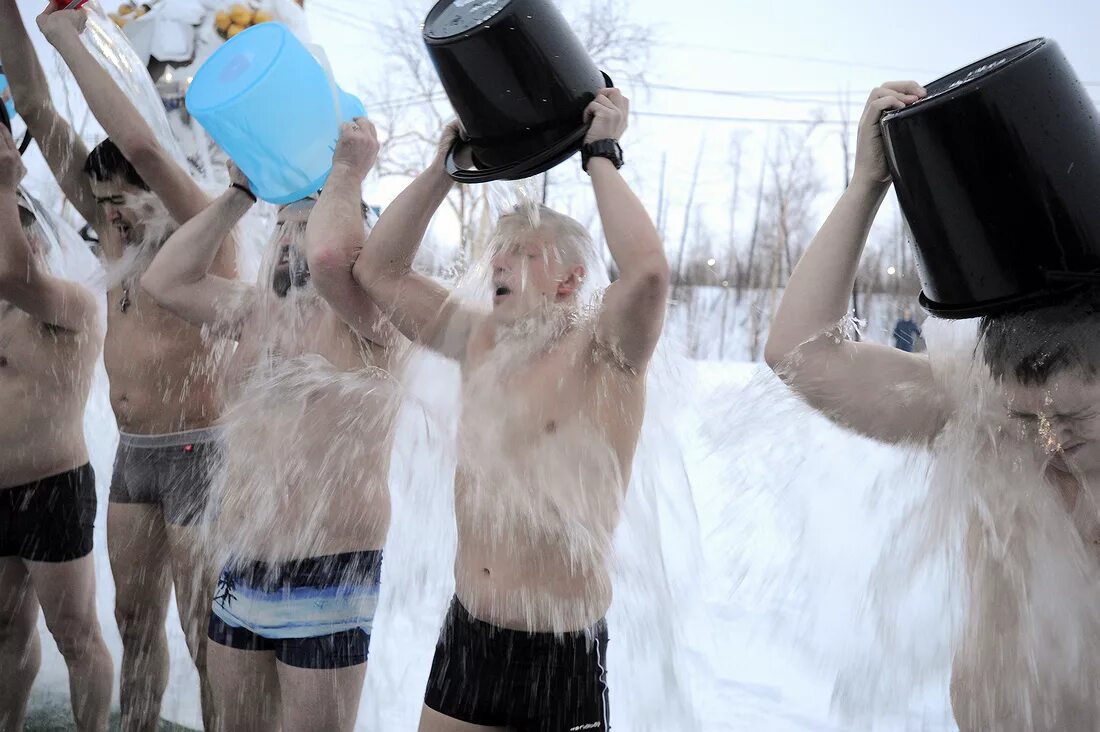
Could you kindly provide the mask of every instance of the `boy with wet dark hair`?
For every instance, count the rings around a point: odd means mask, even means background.
[[[150,191],[149,187],[138,172],[114,142],[110,139],[106,139],[93,148],[85,161],[84,172],[92,180],[102,183],[108,183],[114,180],[121,180],[144,191]]]
[[[877,344],[846,339],[841,332],[860,259],[873,221],[891,183],[879,121],[885,111],[904,108],[927,96],[916,81],[891,82],[873,90],[859,125],[855,170],[852,181],[793,272],[770,332],[764,356],[777,375],[806,402],[840,425],[887,443],[928,448],[945,434],[948,449],[955,446],[951,439],[974,434],[970,411],[989,406],[972,393],[960,398],[933,369],[930,358]],[[1100,322],[1096,289],[1088,289],[1031,310],[983,318],[976,353],[996,385],[994,410],[981,413],[979,430],[997,434],[995,447],[1022,450],[1017,456],[1035,460],[1045,485],[1062,501],[1067,525],[1076,530],[1080,545],[1090,550],[1100,544],[1100,518],[1093,509],[1096,498],[1089,486],[1100,486],[1100,385],[1095,378],[1100,359]],[[960,730],[1017,729],[1092,729],[1095,716],[1083,727],[1080,700],[1094,696],[1067,688],[1044,688],[1049,698],[1029,694],[1037,676],[1053,677],[1059,668],[1035,668],[1023,660],[1016,666],[1003,621],[995,620],[1018,610],[1009,600],[1028,602],[1004,576],[1002,551],[992,560],[979,562],[983,545],[991,542],[981,535],[991,520],[985,515],[969,521],[965,561],[971,582],[972,618],[956,655],[951,688],[952,705]],[[983,459],[1018,464],[995,449],[988,455],[968,454],[966,468]],[[991,491],[1005,494],[1002,475]],[[982,470],[997,471],[999,464],[986,464]]]
[[[115,614],[123,644],[121,683],[122,726],[128,730],[153,730],[158,725],[160,702],[168,680],[168,653],[165,620],[173,586],[185,636],[201,679],[205,680],[205,618],[213,587],[195,532],[209,486],[209,464],[215,440],[213,426],[222,409],[211,348],[198,329],[162,309],[137,287],[139,271],[116,277],[109,290],[104,361],[110,383],[110,400],[121,434],[108,505],[108,546],[116,589]],[[0,0],[0,52],[17,106],[68,200],[96,231],[109,269],[140,268],[174,228],[205,208],[208,197],[164,147],[134,105],[82,43],[80,36],[88,17],[83,10],[45,10],[37,23],[71,70],[92,111],[111,139],[90,152],[52,104],[48,85],[15,0]],[[220,253],[213,268],[224,277],[235,277],[235,250],[229,242]],[[203,691],[206,726],[213,727],[205,685]]]
[[[1010,378],[1026,385],[1043,385],[1060,372],[1071,371],[1087,379],[1093,379],[1100,370],[1100,289],[1086,288],[1045,306],[1030,310],[982,319],[980,326],[982,358],[996,379]]]

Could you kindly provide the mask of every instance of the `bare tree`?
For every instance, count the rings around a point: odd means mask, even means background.
[[[436,72],[424,48],[420,30],[423,22],[420,7],[402,3],[387,20],[374,23],[381,44],[386,50],[387,61],[381,84],[373,89],[360,89],[368,100],[383,141],[377,164],[378,175],[413,177],[427,165],[434,153],[439,131],[453,114]],[[645,72],[654,42],[652,27],[631,21],[628,0],[590,0],[585,6],[564,8],[573,28],[595,62],[618,83],[645,84]],[[448,206],[460,224],[461,253],[467,257],[476,256],[486,229],[483,222],[492,209],[487,186],[458,186],[448,199]],[[552,189],[550,176],[544,176],[536,198],[548,203]]]
[[[841,144],[844,169],[844,190],[850,185],[852,172],[851,173],[852,156],[850,148],[852,138],[851,129],[851,119],[850,114],[851,108],[849,94],[846,92],[841,94],[838,102],[839,112],[840,129],[838,133]],[[858,277],[853,284],[852,297],[852,305],[853,317],[860,319],[860,312],[858,296],[859,283]],[[853,333],[853,338],[858,341],[860,337],[858,330]]]
[[[730,312],[733,306],[734,292],[731,285],[739,291],[740,284],[742,280],[742,264],[738,252],[736,232],[737,213],[739,202],[741,171],[741,163],[743,151],[742,141],[734,135],[731,139],[730,161],[732,186],[729,208],[729,229],[727,239],[727,248],[722,287],[722,310],[719,339],[719,360],[724,360]]]
[[[778,304],[778,293],[781,283],[786,282],[795,264],[809,243],[814,200],[820,191],[820,182],[812,152],[811,140],[818,125],[809,125],[799,135],[786,128],[781,129],[768,162],[769,176],[771,185],[764,197],[765,224],[762,228],[762,243],[767,243],[770,253],[769,284],[770,312],[773,317]]]
[[[694,199],[705,149],[705,136],[700,139],[700,144],[695,162],[686,205],[679,249],[676,265],[673,293],[673,300],[677,301],[683,284],[685,259],[691,224],[691,215],[693,211]]]

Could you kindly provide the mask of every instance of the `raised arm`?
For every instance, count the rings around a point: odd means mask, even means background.
[[[52,4],[38,18],[38,23],[47,39],[59,52],[74,76],[92,112],[112,140],[138,172],[149,187],[161,200],[177,223],[182,224],[205,208],[209,199],[199,186],[158,141],[154,133],[133,104],[83,44],[80,37],[87,21],[85,10],[54,10]]]
[[[832,419],[867,436],[893,443],[906,442],[927,443],[941,431],[949,412],[944,394],[934,380],[928,359],[877,344],[852,342],[837,333],[840,321],[847,315],[849,298],[856,278],[859,261],[875,216],[889,188],[890,179],[878,122],[883,112],[915,102],[926,93],[916,82],[894,82],[873,90],[860,123],[855,172],[851,183],[799,262],[784,292],[765,350],[765,358],[774,371],[806,401]]]
[[[620,274],[619,279],[608,288],[601,309],[597,334],[629,367],[640,370],[647,364],[658,342],[664,321],[669,285],[669,267],[662,242],[645,208],[609,159],[592,158],[588,166],[607,243]],[[585,143],[608,139],[618,141],[626,130],[630,103],[617,88],[600,91],[585,113],[593,119]]]
[[[344,321],[364,338],[383,345],[393,342],[394,329],[354,277],[352,270],[366,240],[366,234],[361,191],[362,182],[375,163],[379,147],[375,126],[365,118],[359,118],[343,126],[333,157],[333,171],[308,221],[306,231],[306,254],[312,280],[320,293]]]
[[[62,190],[83,218],[102,234],[101,209],[96,203],[83,167],[88,151],[83,141],[57,111],[52,102],[47,80],[21,17],[16,0],[0,0],[0,61],[9,80],[14,101],[20,115],[27,125]]]
[[[211,272],[220,251],[226,249],[226,242],[232,239],[234,227],[256,201],[244,177],[231,163],[230,174],[233,185],[204,209],[184,223],[165,243],[142,276],[141,285],[161,306],[194,325],[224,325],[249,299],[254,287],[240,281],[219,276]]]
[[[81,332],[95,326],[96,302],[90,291],[76,283],[56,278],[49,274],[45,266],[43,253],[34,249],[24,230],[20,217],[17,194],[18,184],[26,172],[8,128],[0,124],[0,300],[11,303],[42,323],[75,332]],[[45,246],[45,242],[39,242],[39,247]]]
[[[453,184],[444,169],[444,154],[460,130],[456,122],[445,129],[440,145],[440,152],[429,168],[416,178],[385,210],[364,244],[349,240],[335,246],[361,249],[352,271],[357,282],[388,316],[403,335],[450,358],[461,360],[476,316],[460,308],[450,296],[449,290],[431,279],[414,271],[412,265],[432,217],[446,198]],[[333,171],[325,190],[335,193],[342,188],[344,198],[351,195],[349,188],[358,192],[362,179],[342,165]]]

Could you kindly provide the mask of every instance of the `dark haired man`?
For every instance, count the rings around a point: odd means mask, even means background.
[[[197,329],[162,309],[136,287],[140,271],[173,228],[205,208],[208,197],[162,146],[134,106],[80,41],[85,11],[45,11],[37,22],[70,67],[95,116],[111,137],[89,154],[81,140],[52,105],[46,80],[14,0],[0,0],[0,52],[18,107],[66,196],[97,232],[110,271],[128,263],[133,272],[117,278],[108,294],[108,325],[104,353],[113,409],[122,434],[111,487],[108,515],[108,543],[116,589],[116,617],[123,642],[121,697],[124,729],[150,730],[156,727],[169,667],[165,619],[174,581],[179,612],[192,656],[204,680],[204,624],[212,582],[206,577],[192,526],[201,514],[208,481],[206,464],[214,441],[210,428],[221,412],[210,348]],[[235,276],[235,250],[230,244],[222,249],[213,268],[224,277]]]
[[[37,623],[40,608],[68,667],[74,722],[81,732],[106,730],[111,697],[112,664],[97,619],[95,575],[91,551],[96,502],[94,479],[83,434],[83,415],[101,342],[95,297],[83,286],[51,275],[47,262],[48,239],[30,204],[17,189],[25,170],[8,128],[0,125],[0,407],[5,413],[0,422],[0,730],[22,730],[28,697],[41,660]]]
[[[838,338],[838,324],[848,313],[848,301],[871,223],[891,183],[878,121],[886,110],[905,108],[927,94],[916,82],[892,82],[874,90],[859,125],[855,172],[851,183],[792,274],[768,339],[765,358],[778,375],[809,404],[845,427],[886,442],[929,447],[959,415],[962,406],[935,375],[929,357],[875,344]],[[1091,503],[1086,486],[1100,482],[1100,386],[1095,379],[1100,370],[1100,291],[1091,288],[1025,312],[982,318],[978,353],[1001,392],[1005,424],[1014,422],[1042,467],[1045,480],[1062,499],[1087,547],[1100,542],[1100,522],[1078,522],[1078,508]],[[1059,700],[1027,698],[1021,689],[1001,689],[996,666],[1013,653],[992,625],[981,629],[983,649],[964,643],[957,654],[952,681],[952,704],[960,729],[1093,729],[1095,718],[1083,726],[1071,696]],[[974,583],[977,525],[972,522],[967,547],[968,570]]]

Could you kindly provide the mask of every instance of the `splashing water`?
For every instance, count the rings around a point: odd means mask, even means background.
[[[114,80],[151,126],[159,143],[186,169],[187,161],[170,125],[163,103],[150,76],[122,30],[105,13],[99,3],[94,0],[84,5],[88,15],[87,27],[81,37],[86,47],[108,71]]]
[[[1073,513],[1050,478],[1050,431],[1021,429],[1009,419],[1004,388],[992,379],[977,353],[973,323],[928,322],[925,328],[935,389],[947,397],[952,417],[929,448],[893,448],[858,438],[818,440],[820,417],[788,395],[772,374],[756,379],[713,424],[752,424],[752,438],[733,441],[725,430],[709,435],[726,471],[737,469],[730,518],[746,535],[731,548],[745,558],[730,562],[731,573],[740,577],[737,595],[761,598],[770,611],[762,626],[773,639],[786,641],[822,671],[836,673],[832,710],[856,728],[879,727],[886,719],[906,728],[937,729],[990,729],[1050,730],[1090,728],[1097,715],[1095,652],[1100,634],[1096,553],[1089,544],[1097,513],[1086,483]],[[901,384],[881,398],[884,413],[915,397],[930,399],[929,385]],[[827,337],[840,338],[850,324],[842,324]],[[753,444],[761,446],[761,455],[751,456]],[[755,463],[771,466],[763,474]]]

